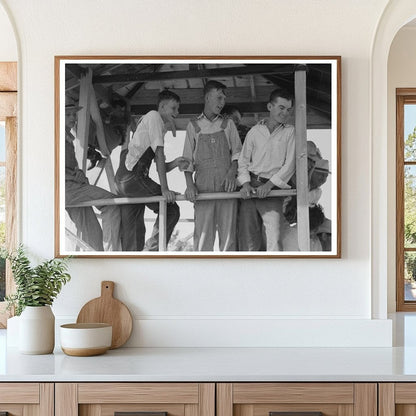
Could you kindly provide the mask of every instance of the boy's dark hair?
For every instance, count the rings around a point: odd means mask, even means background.
[[[226,85],[225,85],[218,81],[213,80],[209,80],[205,85],[203,90],[204,96],[205,97],[210,91],[215,90],[220,90],[223,92],[227,89]]]
[[[229,105],[227,105],[223,108],[222,113],[223,114],[229,116],[230,116],[236,112],[239,112],[242,117],[243,117],[243,113],[239,110],[237,106]]]
[[[279,88],[277,88],[271,92],[269,100],[269,103],[273,103],[279,97],[293,102],[293,95],[291,94],[286,90]]]
[[[178,95],[171,91],[167,89],[165,89],[159,93],[158,96],[158,100],[157,105],[159,106],[162,101],[168,101],[172,100],[177,102],[180,103],[180,98]]]

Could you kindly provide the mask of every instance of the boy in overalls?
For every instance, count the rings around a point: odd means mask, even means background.
[[[233,192],[237,187],[237,162],[242,146],[237,130],[233,121],[220,115],[221,111],[225,104],[225,85],[216,81],[208,81],[204,88],[204,112],[198,117],[190,121],[187,127],[183,156],[191,160],[191,164],[185,171],[185,175],[187,187],[185,194],[186,198],[195,204],[194,251],[213,251],[216,233],[218,229],[220,251],[237,251],[236,231],[237,215],[237,200],[233,199],[197,201],[196,197],[198,193],[213,192]],[[193,177],[195,171],[195,183]]]

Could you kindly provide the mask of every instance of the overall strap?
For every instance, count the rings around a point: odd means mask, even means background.
[[[229,119],[228,118],[224,118],[221,124],[221,129],[224,130],[225,130],[226,126],[227,127]]]
[[[198,123],[197,120],[198,119],[191,119],[190,121],[192,124],[195,130],[196,134],[199,134],[201,130],[201,128]]]

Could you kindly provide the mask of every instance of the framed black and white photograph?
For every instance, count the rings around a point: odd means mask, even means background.
[[[340,173],[341,169],[341,57],[313,57],[116,57],[56,56],[55,61],[55,123],[56,145],[55,256],[112,257],[341,257]]]

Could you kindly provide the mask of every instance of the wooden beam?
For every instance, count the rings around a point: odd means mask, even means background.
[[[300,251],[310,251],[309,207],[308,194],[309,187],[308,180],[307,145],[306,116],[306,66],[300,65],[296,68],[295,75],[295,100],[296,104],[295,127],[296,153],[296,178],[297,200],[297,220],[298,242]]]
[[[66,74],[65,74],[66,76],[68,71],[69,72],[77,78],[78,82],[87,72],[87,70],[77,64],[69,64],[69,63],[65,65]]]
[[[325,115],[330,116],[332,108],[331,107],[331,101],[330,86],[329,89],[329,93],[326,92],[307,85],[306,89],[308,108],[313,108],[318,111]],[[294,80],[293,82],[280,76],[265,76],[265,78],[274,83],[276,87],[280,87],[290,92],[294,91]]]
[[[92,78],[92,70],[89,70],[86,75],[81,77],[80,85],[79,104],[82,108],[78,113],[77,118],[77,137],[83,150],[81,168],[85,174],[87,168],[87,157],[89,137],[90,115],[90,100],[91,96],[90,91],[92,88],[91,80]]]
[[[191,118],[202,113],[203,108],[203,104],[182,104],[179,109],[180,114],[175,121],[178,130],[185,130],[190,117]],[[250,114],[259,114],[260,117],[266,117],[268,113],[267,110],[267,102],[261,103],[233,103],[233,105],[237,106],[241,112],[245,114],[245,118],[249,117]],[[331,120],[326,117],[316,114],[315,110],[311,111],[308,107],[307,128],[310,129],[331,129]],[[156,105],[136,105],[131,107],[131,114],[134,116],[140,116],[145,114],[151,110],[156,110]],[[290,124],[294,123],[294,118],[287,121]]]
[[[318,82],[313,80],[309,78],[309,72],[308,74],[308,80],[306,88],[308,97],[311,96],[319,96],[324,101],[330,102],[331,98],[331,83],[329,82],[323,86],[317,87],[316,83],[322,84],[322,82]],[[293,92],[294,86],[294,79],[289,79],[277,74],[278,75],[265,76],[265,78],[272,82],[277,86],[280,86]]]
[[[17,62],[0,62],[0,91],[5,92],[17,92]]]
[[[126,95],[126,99],[131,100],[141,89],[145,84],[145,82],[137,82],[133,87]],[[158,64],[153,66],[153,72],[157,72],[163,65],[162,64]]]
[[[80,79],[83,73],[85,73],[87,69],[76,64],[72,64],[68,63],[67,66],[75,66],[75,65],[79,66],[79,69],[74,68],[73,70],[69,69],[69,71],[76,77],[71,79],[70,79],[65,82],[65,90],[68,91],[79,87],[80,83]],[[103,64],[99,69],[95,69],[92,67],[100,66],[96,64],[89,65],[94,71],[95,75],[99,75],[106,72],[113,70],[122,65],[121,64],[111,65]]]
[[[181,71],[168,71],[152,73],[131,73],[97,76],[93,77],[93,83],[114,83],[137,82],[160,81],[176,79],[210,78],[228,77],[246,75],[257,75],[281,73],[293,73],[295,66],[294,64],[250,64],[249,66],[233,67],[217,68]]]
[[[159,216],[158,214],[159,222],[159,238],[158,242],[159,246],[159,251],[166,251],[167,249],[167,236],[166,232],[167,216],[167,204],[166,200],[162,200],[164,201],[159,201]]]
[[[258,113],[267,111],[267,102],[258,102],[254,103],[250,102],[238,102],[232,104],[238,107],[241,112],[246,113]],[[194,103],[196,104],[181,104],[179,110],[181,114],[187,114],[191,115],[200,114],[202,111],[204,106],[201,102],[200,104]],[[152,110],[156,110],[156,105],[154,104],[152,105],[149,104],[145,105],[132,105],[131,109],[132,115],[142,115]]]
[[[4,121],[8,117],[15,117],[17,114],[17,93],[15,92],[0,92],[0,121]]]
[[[226,100],[227,104],[232,104],[240,102],[268,102],[270,95],[274,88],[273,86],[257,86],[255,89],[255,99],[252,99],[252,89],[250,85],[245,87],[228,87],[225,92],[227,97]],[[181,101],[181,105],[188,104],[199,104],[204,102],[203,93],[203,88],[173,88],[169,90],[179,95]],[[140,91],[142,92],[131,101],[131,105],[140,105],[149,104],[156,105],[157,99],[159,93],[159,89],[148,89]]]
[[[144,82],[137,82],[132,88],[126,95],[125,98],[129,100],[131,100],[136,94],[145,84]]]

